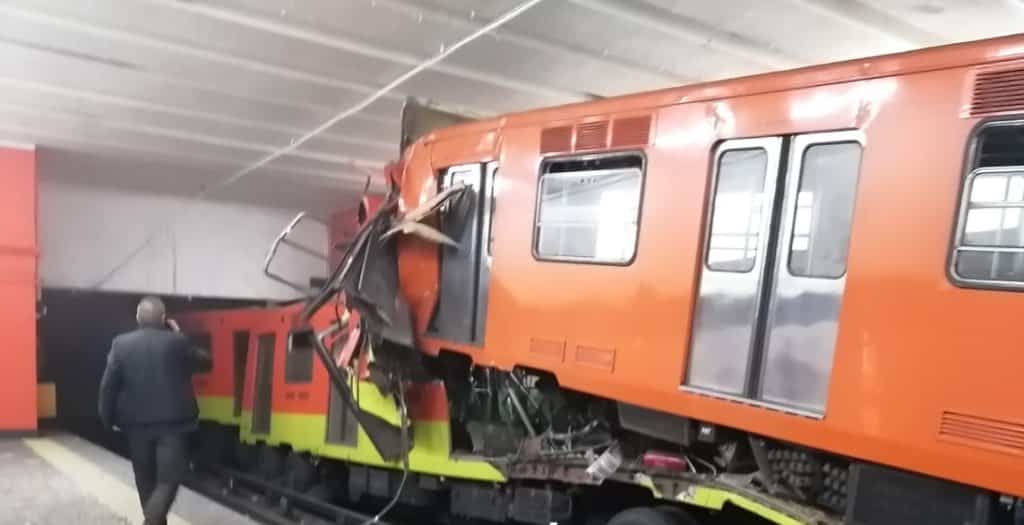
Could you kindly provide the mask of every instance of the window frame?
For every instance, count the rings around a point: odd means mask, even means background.
[[[998,166],[982,167],[978,166],[979,148],[982,135],[986,130],[996,127],[1018,127],[1024,129],[1024,120],[1019,118],[995,119],[981,122],[972,130],[966,150],[959,190],[956,211],[947,259],[946,270],[947,277],[951,283],[959,288],[1002,291],[1024,291],[1024,281],[1005,281],[990,279],[965,278],[959,275],[956,268],[957,256],[963,247],[963,238],[970,201],[970,190],[974,179],[979,175],[990,174],[998,172],[1011,172],[1024,171],[1024,165],[1016,166]],[[996,248],[989,250],[977,250],[975,246],[974,252],[982,251],[1011,253],[1015,251],[1024,252],[1024,248]]]
[[[773,175],[766,174],[773,164],[778,165],[778,159],[772,157],[780,154],[778,150],[772,150],[772,142],[763,138],[742,138],[726,140],[715,145],[708,188],[708,196],[705,200],[705,212],[703,231],[702,255],[701,260],[704,271],[742,275],[760,271],[758,262],[767,247],[767,238],[771,233],[771,220],[765,221],[763,216],[766,204],[773,204],[778,178],[777,172]],[[715,201],[718,195],[721,161],[726,154],[735,151],[757,151],[763,151],[765,155],[766,173],[762,174],[762,218],[760,226],[765,230],[758,233],[757,250],[754,255],[753,264],[750,269],[744,271],[713,268],[710,263],[711,241],[714,223]],[[772,206],[768,206],[770,216]],[[772,195],[766,195],[770,191]]]
[[[858,197],[863,171],[865,144],[860,134],[848,134],[848,132],[827,132],[822,134],[821,140],[817,140],[804,143],[800,152],[798,170],[794,175],[796,179],[793,191],[792,217],[788,224],[782,226],[788,234],[784,248],[780,242],[780,253],[784,253],[785,271],[792,277],[802,279],[839,280],[845,278],[849,270],[849,259],[851,248],[853,244],[853,232],[854,224],[857,214]],[[818,275],[793,272],[792,264],[793,244],[796,237],[796,217],[799,210],[799,197],[801,186],[804,180],[807,153],[813,148],[819,146],[838,145],[855,144],[859,147],[859,155],[855,183],[853,189],[850,220],[848,225],[849,231],[846,254],[843,263],[843,272],[837,275]],[[812,136],[820,134],[809,134]]]
[[[213,347],[213,333],[202,326],[202,330],[190,331],[183,331],[188,338],[189,344],[192,348],[199,348],[205,351],[209,354],[209,361],[208,365],[204,364],[202,368],[195,369],[195,375],[208,375],[213,373],[216,365],[215,359],[215,355]],[[209,342],[204,348],[199,342]]]
[[[1024,253],[1024,246],[1007,246],[1001,247],[992,245],[982,246],[976,246],[965,244],[965,233],[969,212],[973,209],[1024,209],[1024,200],[1015,205],[1005,201],[1003,206],[990,206],[994,202],[988,202],[983,205],[971,207],[970,197],[974,182],[979,176],[999,174],[1017,174],[1024,175],[1024,166],[998,166],[996,167],[981,167],[971,170],[965,178],[961,190],[960,201],[950,260],[949,270],[951,277],[959,283],[970,285],[981,285],[978,287],[993,287],[1003,289],[1024,289],[1024,281],[1009,281],[994,279],[969,278],[961,276],[957,270],[958,255],[964,252],[987,253]]]
[[[533,259],[538,262],[551,262],[555,263],[626,267],[632,265],[638,257],[646,187],[647,171],[647,158],[643,150],[620,150],[615,151],[581,155],[566,155],[546,157],[542,158],[537,170],[537,176],[535,186],[535,204],[531,227],[532,231],[531,252]],[[636,233],[633,243],[632,255],[628,260],[620,261],[613,261],[562,256],[549,256],[541,255],[538,250],[540,240],[538,223],[540,218],[542,193],[541,189],[543,180],[548,166],[555,163],[579,161],[585,162],[619,157],[624,158],[634,157],[639,160],[640,186],[638,201],[636,224]],[[574,173],[584,173],[588,171],[602,171],[598,168]]]
[[[252,351],[253,339],[252,331],[248,329],[232,330],[232,385],[233,413],[235,417],[241,417],[245,395],[245,390],[246,376]],[[237,344],[241,334],[245,334],[245,347],[240,349]],[[239,364],[239,352],[244,358]]]
[[[308,371],[303,367],[301,378],[297,379],[294,377],[293,368],[298,365],[293,365],[294,345],[294,336],[297,334],[309,334],[310,338],[316,335],[309,331],[298,330],[288,331],[283,368],[284,380],[285,385],[304,385],[309,384],[313,381],[315,364],[316,359],[314,354],[315,348],[311,345],[307,351],[310,353]]]

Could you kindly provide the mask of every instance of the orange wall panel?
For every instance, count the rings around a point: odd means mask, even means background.
[[[32,431],[37,428],[36,375],[36,329],[35,308],[37,284],[36,185],[35,151],[0,148],[0,179],[3,189],[0,193],[0,399],[4,400],[0,407],[0,431]]]
[[[9,254],[13,251],[28,251],[33,255],[37,245],[36,218],[36,184],[35,151],[0,148],[0,213],[0,255]]]
[[[26,257],[0,257],[0,275],[6,275],[0,279],[0,399],[5,400],[0,407],[0,432],[34,430],[37,424],[36,379],[36,351],[35,302],[36,286],[32,280],[15,281],[5,276],[13,270],[15,274],[29,274],[34,271],[35,259]]]

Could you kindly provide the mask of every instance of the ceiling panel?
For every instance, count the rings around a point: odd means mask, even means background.
[[[980,39],[1017,33],[1024,29],[1024,2],[1017,0],[886,0],[882,1],[874,0],[871,5],[890,14],[894,18],[908,21],[933,33],[948,41],[958,41]]]
[[[0,42],[33,50],[39,50],[60,56],[76,57],[141,73],[164,82],[177,83],[184,79],[196,86],[243,94],[247,97],[279,103],[283,101],[300,101],[304,106],[333,108],[351,104],[377,89],[380,82],[366,84],[342,80],[342,76],[335,77],[333,72],[323,73],[288,64],[283,57],[293,56],[292,62],[302,62],[312,51],[321,49],[299,44],[290,46],[286,39],[270,39],[265,48],[275,56],[264,56],[257,60],[245,55],[256,52],[252,41],[261,34],[226,24],[209,28],[201,17],[181,21],[181,27],[191,29],[179,37],[207,35],[205,39],[232,43],[221,47],[235,48],[233,53],[219,53],[204,40],[176,47],[141,38],[122,38],[103,29],[114,26],[114,21],[98,16],[81,20],[74,13],[75,26],[66,26],[54,21],[66,19],[26,9],[0,11]],[[399,67],[379,67],[381,63],[371,60],[343,60],[335,52],[310,58],[330,66],[322,68],[334,71],[362,71],[369,77],[389,78],[399,73]],[[142,14],[131,11],[138,3],[124,2],[116,16],[139,16],[138,25],[143,24]],[[397,111],[402,101],[394,96],[381,102],[391,102],[389,110]],[[173,11],[169,13],[147,13],[150,17],[180,14]],[[79,6],[77,2],[60,2],[64,6]],[[130,19],[124,19],[120,25],[131,24]],[[101,28],[97,33],[87,28]],[[353,85],[360,86],[360,90],[351,89]]]
[[[68,119],[101,119],[113,126],[128,129],[141,129],[191,136],[201,142],[208,136],[211,140],[231,140],[250,144],[268,151],[289,143],[292,138],[302,135],[306,130],[276,126],[254,125],[229,121],[200,119],[142,108],[121,106],[114,104],[95,103],[82,105],[80,100],[60,95],[41,97],[37,91],[8,86],[0,85],[0,111],[36,114]],[[359,135],[346,136],[325,134],[317,137],[308,143],[304,149],[325,154],[335,154],[371,160],[382,164],[394,156],[396,148],[388,142],[371,140]]]
[[[159,148],[148,148],[137,145],[127,144],[96,137],[91,135],[71,134],[57,130],[40,131],[41,126],[26,127],[22,124],[0,121],[0,136],[3,140],[27,144],[35,144],[41,149],[93,153],[128,158],[152,159],[170,162],[181,163],[183,172],[190,170],[189,165],[196,164],[207,164],[220,167],[219,171],[232,173],[251,163],[248,159],[234,159],[227,157],[197,155],[193,152]],[[149,180],[146,172],[131,174],[143,181]]]
[[[162,176],[146,177],[147,162],[180,166],[180,187],[192,189],[215,183],[281,150],[335,116],[378,94],[378,99],[219,193],[229,199],[236,190],[247,199],[300,206],[305,195],[311,206],[355,198],[369,174],[397,155],[400,108],[408,95],[457,112],[485,116],[600,97],[1005,34],[1024,28],[1024,3],[1014,0],[729,0],[544,0],[501,28],[484,35],[391,91],[376,93],[386,83],[518,5],[520,0],[89,0],[10,0],[0,3],[0,140],[28,141],[84,158],[93,155],[125,172],[110,175],[107,183],[133,182],[160,192],[168,187]],[[153,168],[154,175],[174,171]]]
[[[461,11],[466,17],[475,16],[493,19],[521,4],[521,0],[490,0],[483,2],[476,0],[419,0],[414,3],[424,5],[440,5],[454,10]],[[565,0],[557,0],[553,3],[559,3]]]
[[[116,187],[123,190],[153,192],[187,198],[209,185],[211,180],[218,180],[224,176],[222,167],[215,164],[158,159],[100,151],[89,151],[65,147],[59,148],[40,148],[38,154],[38,169],[46,181],[57,181],[96,186]],[[324,218],[335,208],[333,203],[354,201],[353,193],[362,190],[362,185],[323,178],[308,178],[306,186],[281,183],[296,175],[275,170],[260,170],[240,182],[229,191],[213,193],[214,198],[236,202],[281,208],[290,210],[305,209]],[[312,196],[306,187],[317,190]],[[144,179],[137,174],[146,174]]]
[[[451,58],[452,62],[481,71],[501,71],[536,84],[550,86],[575,93],[573,97],[553,97],[553,103],[564,103],[570,100],[583,100],[589,95],[610,96],[677,85],[684,81],[668,72],[660,72],[641,63],[627,65],[620,62],[603,61],[601,51],[596,49],[583,58],[579,54],[538,49],[520,45],[514,45],[503,39],[483,38],[473,46],[457,51]],[[537,107],[532,102],[525,107]]]
[[[383,0],[376,2],[304,2],[283,8],[276,4],[255,0],[212,0],[199,4],[193,3],[184,8],[228,19],[234,11],[251,23],[273,24],[273,30],[298,35],[311,41],[341,47],[357,48],[371,56],[383,57],[410,66],[434,54],[490,21],[483,15],[469,16],[469,12],[441,5],[433,6],[416,4],[405,0]],[[572,47],[545,45],[546,38],[528,42],[507,31],[497,31],[493,35],[479,40],[463,51],[451,56],[434,69],[449,76],[485,82],[494,90],[512,89],[529,95],[552,96],[560,101],[579,98],[586,93],[624,91],[621,85],[617,90],[604,88],[599,77],[596,87],[584,88],[565,70],[574,63],[595,61],[586,55],[596,51],[574,52]],[[631,67],[631,73],[666,80],[651,70],[641,72]],[[444,101],[449,105],[465,104],[459,99]],[[421,91],[405,89],[421,95]]]
[[[38,151],[38,170],[43,180],[56,180],[86,185],[112,186],[131,191],[149,191],[163,194],[187,197],[199,191],[226,168],[221,164],[182,159],[158,158],[136,154],[128,154],[118,151],[89,149],[62,144],[58,147],[40,147]]]
[[[752,61],[747,57],[729,54],[713,47],[698,44],[690,39],[678,38],[681,32],[673,21],[674,15],[651,5],[633,0],[602,0],[594,2],[567,1],[541,5],[538,9],[528,11],[511,23],[510,28],[530,34],[553,37],[560,41],[573,42],[642,64],[655,71],[664,72],[689,81],[711,79],[763,70],[765,66]],[[658,20],[657,27],[647,22]]]
[[[213,159],[244,163],[259,156],[260,152],[252,149],[228,145],[218,145],[169,136],[163,136],[121,126],[93,118],[68,118],[38,113],[30,114],[10,111],[0,108],[0,127],[19,130],[46,129],[45,133],[74,140],[81,136],[85,141],[117,145],[124,149],[140,151],[174,151],[178,155],[188,158]]]
[[[352,117],[343,120],[328,128],[326,134],[349,136],[360,136],[373,141],[394,143],[396,150],[400,135],[400,120],[398,115],[389,119],[375,119],[369,120]]]
[[[454,30],[458,27],[426,16],[402,16],[404,10],[390,8],[386,2],[380,3],[358,0],[340,2],[332,1],[289,1],[269,2],[262,0],[205,0],[179,7],[226,18],[234,14],[235,18],[254,17],[281,28],[288,27],[297,33],[301,31],[309,39],[316,39],[338,47],[356,47],[386,55],[424,57],[437,53],[442,44],[451,43],[462,36]],[[175,1],[171,0],[149,0],[154,2]]]
[[[312,109],[299,99],[287,99],[276,101],[255,100],[242,94],[197,87],[189,81],[173,81],[162,78],[155,78],[143,72],[115,67],[15,46],[0,41],[0,77],[40,84],[117,96],[216,114],[223,114],[309,128],[322,119],[331,111],[327,108]]]
[[[301,42],[310,48],[302,57],[322,68],[336,60],[327,50],[338,56],[358,56],[364,61],[391,64],[385,73],[356,64],[332,67],[331,74],[338,76],[357,71],[375,87],[389,82],[401,73],[440,51],[443,45],[454,43],[470,30],[462,30],[460,25],[444,22],[435,17],[411,18],[407,12],[386,9],[359,2],[327,3],[312,2],[284,10],[286,15],[277,15],[271,4],[237,0],[232,2],[170,3],[175,9],[186,10],[194,16],[253,31],[261,31],[292,43]],[[504,73],[499,60],[484,69],[468,69],[460,66],[456,57],[452,58],[417,76],[412,82],[420,81],[421,85],[401,86],[391,95],[399,99],[402,93],[414,93],[419,97],[450,107],[462,107],[472,112],[483,114],[535,106],[537,102],[554,103],[579,98],[580,92],[556,87],[544,82],[534,83]],[[472,96],[479,89],[487,89],[493,98],[480,105],[475,105]],[[487,104],[495,98],[508,101],[506,108],[495,108]],[[163,6],[164,1],[151,0]]]
[[[740,35],[761,46],[788,59],[804,63],[810,63],[901,51],[910,45],[897,36],[869,30],[852,20],[844,20],[822,9],[815,9],[797,0],[776,2],[776,9],[759,9],[765,2],[756,0],[736,0],[712,3],[700,0],[635,0],[648,3],[680,17],[693,17],[701,23],[725,33]]]
[[[219,199],[235,200],[246,203],[263,204],[271,202],[274,207],[297,211],[306,211],[318,218],[325,219],[329,217],[331,212],[350,207],[357,203],[363,185],[342,183],[312,179],[301,185],[286,184],[289,175],[262,170],[252,174],[231,187],[230,191],[219,192],[214,196]]]

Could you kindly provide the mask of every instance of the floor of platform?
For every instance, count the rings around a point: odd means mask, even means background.
[[[0,439],[0,509],[0,525],[107,525],[140,524],[142,519],[129,461],[85,440],[69,434],[55,434],[44,437],[21,439]],[[249,519],[184,487],[180,491],[169,520],[169,525],[256,525]]]

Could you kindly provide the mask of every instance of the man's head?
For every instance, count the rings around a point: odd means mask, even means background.
[[[165,321],[166,311],[165,305],[161,299],[155,296],[146,296],[138,304],[136,317],[137,321],[140,326],[159,326],[163,325]]]

